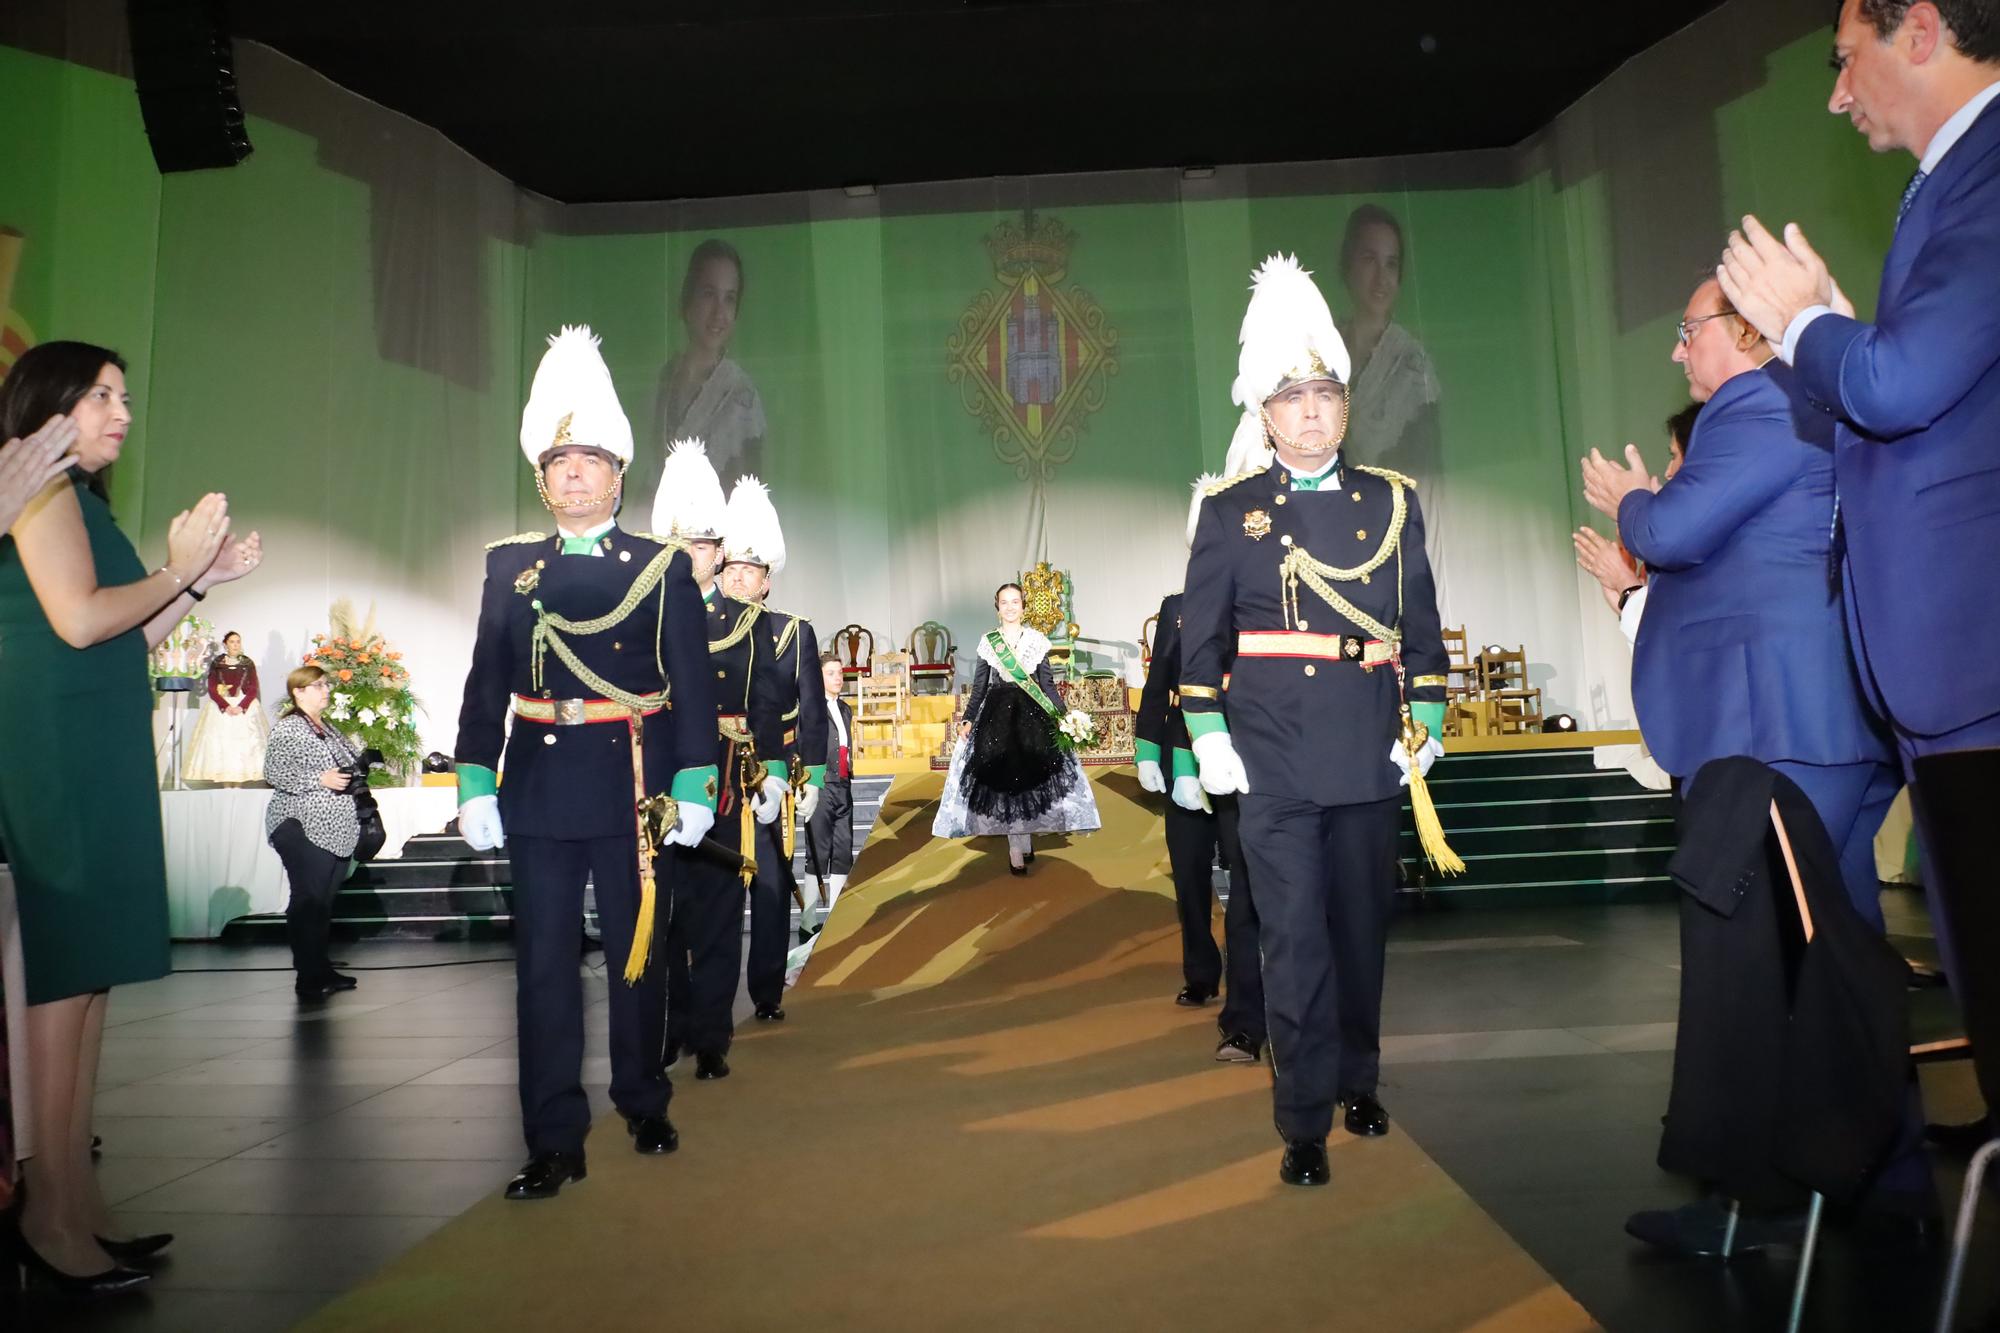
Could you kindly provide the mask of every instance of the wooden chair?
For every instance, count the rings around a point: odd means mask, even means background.
[[[1159,618],[1157,613],[1148,616],[1142,624],[1139,639],[1143,665],[1149,672],[1153,656],[1153,643]]]
[[[913,693],[924,694],[950,693],[954,687],[956,677],[955,646],[950,630],[938,621],[924,621],[912,631],[907,648],[910,661],[909,671]]]
[[[854,711],[854,748],[862,753],[873,747],[886,747],[891,756],[900,756],[902,748],[901,725],[907,714],[907,678],[899,674],[885,673],[879,677],[871,672],[857,678]],[[878,734],[868,734],[879,727]]]
[[[841,659],[844,691],[851,694],[857,681],[868,674],[868,664],[873,655],[874,637],[869,630],[857,623],[851,623],[836,631],[829,641],[827,650]]]
[[[1525,645],[1511,652],[1488,649],[1475,658],[1480,696],[1496,705],[1493,716],[1494,734],[1517,734],[1539,729],[1542,719],[1542,694],[1539,688],[1528,685]]]
[[[1476,735],[1485,734],[1477,728],[1484,711],[1463,709],[1459,706],[1475,699],[1478,691],[1477,672],[1469,653],[1467,633],[1464,626],[1442,629],[1442,640],[1447,653],[1445,736]]]

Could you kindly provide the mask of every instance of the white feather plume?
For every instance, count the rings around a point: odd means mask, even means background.
[[[1227,451],[1222,475],[1227,478],[1249,471],[1260,471],[1269,466],[1274,454],[1267,442],[1261,416],[1256,410],[1246,410],[1241,416]]]
[[[539,467],[543,457],[561,438],[572,444],[597,448],[629,464],[634,454],[632,433],[600,351],[600,341],[587,326],[564,326],[552,337],[538,365],[521,418],[520,444],[530,464]]]
[[[1293,255],[1273,254],[1254,272],[1250,299],[1239,334],[1239,372],[1232,388],[1232,401],[1253,413],[1297,371],[1305,369],[1314,353],[1343,385],[1350,381],[1350,357],[1322,293]]]
[[[781,572],[786,562],[786,548],[779,517],[769,496],[769,488],[755,476],[739,477],[728,498],[723,527],[723,560],[741,561],[766,566],[773,577]]]
[[[705,444],[699,439],[674,440],[663,463],[660,483],[653,503],[652,532],[662,535],[688,539],[717,540],[721,534],[726,508],[721,482],[706,454]]]
[[[1191,548],[1194,540],[1201,507],[1206,497],[1207,488],[1220,479],[1215,473],[1203,473],[1194,480],[1186,527],[1186,543]]]

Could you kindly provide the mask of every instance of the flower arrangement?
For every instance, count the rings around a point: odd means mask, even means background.
[[[196,677],[204,675],[216,650],[213,627],[201,617],[191,614],[182,619],[149,656],[149,670],[152,677]]]
[[[325,718],[357,742],[357,749],[379,749],[386,769],[405,782],[417,766],[419,743],[414,714],[422,707],[410,689],[410,678],[399,651],[395,651],[374,627],[372,609],[366,626],[356,629],[346,602],[336,603],[331,617],[333,634],[315,634],[301,662],[318,666],[331,677],[332,692]]]
[[[1057,727],[1058,743],[1063,749],[1089,748],[1097,744],[1098,734],[1095,721],[1089,713],[1079,709],[1070,709],[1060,720]]]

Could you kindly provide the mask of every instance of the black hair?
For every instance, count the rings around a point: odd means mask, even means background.
[[[105,365],[116,366],[122,373],[127,369],[125,361],[114,350],[82,342],[58,340],[38,344],[21,355],[0,385],[0,440],[27,437],[54,416],[70,413],[95,384]],[[108,503],[105,469],[94,474],[72,467],[69,477]]]
[[[1687,455],[1695,423],[1702,407],[1700,402],[1690,402],[1684,407],[1667,417],[1665,423],[1670,439],[1679,443],[1684,461]]]
[[[1968,59],[1981,63],[2000,63],[2000,0],[1932,0],[1944,25],[1949,31],[1953,48]],[[1858,0],[1857,14],[1873,27],[1878,39],[1886,41],[1899,29],[1914,0]],[[1836,4],[1835,27],[1845,4]]]
[[[999,597],[1003,592],[1011,588],[1021,595],[1025,601],[1025,591],[1017,582],[1006,582],[994,590],[993,599],[996,610]]]

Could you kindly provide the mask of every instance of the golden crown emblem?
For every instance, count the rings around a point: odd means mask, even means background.
[[[1058,283],[1066,275],[1068,258],[1077,234],[1055,219],[1038,217],[1031,210],[1019,221],[1004,221],[983,239],[998,278],[1009,284],[1032,269],[1047,283]]]

